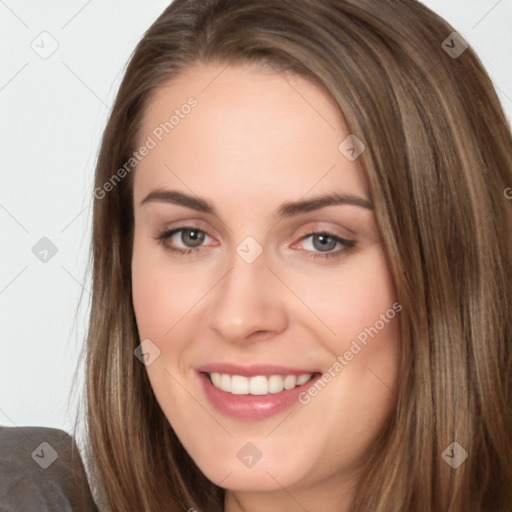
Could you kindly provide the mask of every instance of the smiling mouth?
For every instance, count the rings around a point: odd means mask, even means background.
[[[301,386],[309,382],[316,374],[312,373],[297,375],[258,375],[250,377],[213,372],[211,373],[205,372],[213,386],[223,391],[236,395],[262,395],[275,394]]]

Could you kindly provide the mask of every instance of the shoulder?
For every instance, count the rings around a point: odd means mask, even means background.
[[[97,512],[77,445],[72,437],[61,429],[31,426],[27,427],[0,427],[0,512],[88,511]]]

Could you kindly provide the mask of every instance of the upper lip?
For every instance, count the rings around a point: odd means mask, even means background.
[[[280,366],[272,364],[254,364],[242,366],[230,363],[212,363],[195,368],[198,372],[227,374],[232,375],[237,375],[249,377],[253,376],[288,375],[299,375],[320,373],[320,370],[303,368],[303,369]]]

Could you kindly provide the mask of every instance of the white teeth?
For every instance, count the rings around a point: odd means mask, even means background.
[[[269,383],[267,378],[263,376],[254,376],[249,379],[249,393],[253,395],[264,395],[268,394],[269,390]]]
[[[284,388],[287,390],[292,389],[297,386],[296,385],[297,381],[297,377],[294,375],[289,375],[285,377],[284,382]]]
[[[297,379],[297,385],[299,386],[304,384],[311,379],[311,374],[303,374],[305,375],[300,375]]]
[[[233,375],[231,378],[231,394],[249,394],[249,379],[243,376]]]
[[[277,393],[283,391],[284,388],[283,377],[282,377],[278,375],[273,375],[268,379],[269,383],[269,392],[272,393]]]
[[[209,374],[213,385],[222,390],[233,394],[244,395],[250,394],[253,395],[266,395],[270,393],[278,393],[284,390],[288,390],[304,384],[312,378],[312,374],[292,375],[283,376],[279,375],[247,377],[238,375],[234,375],[215,373]]]
[[[230,376],[226,374],[222,374],[221,376],[220,374],[220,389],[221,389],[227,392],[231,392],[231,380]]]
[[[218,373],[212,373],[210,375],[212,382],[215,386],[216,387],[222,389],[221,383],[222,379],[220,374]]]

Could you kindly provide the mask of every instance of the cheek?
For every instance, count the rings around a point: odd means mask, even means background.
[[[136,234],[132,262],[132,286],[133,302],[140,336],[153,339],[157,345],[169,335],[174,327],[187,313],[194,306],[205,287],[189,266],[169,262],[169,256],[164,250],[146,242],[137,243],[137,236]]]
[[[333,353],[340,354],[349,349],[351,341],[358,338],[363,342],[372,338],[371,334],[375,334],[375,325],[381,339],[396,335],[397,322],[391,321],[399,315],[396,311],[396,294],[384,255],[379,245],[375,245],[361,254],[346,260],[346,265],[342,265],[337,269],[314,276],[314,280],[295,276],[290,276],[296,283],[294,290],[314,315],[308,315],[312,320],[309,327],[314,330]]]
[[[383,419],[393,405],[401,355],[401,340],[399,319],[401,307],[396,298],[396,293],[381,246],[375,246],[359,257],[350,268],[341,269],[333,279],[333,272],[329,279],[316,280],[314,286],[304,283],[298,291],[316,315],[308,324],[307,329],[317,334],[316,338],[330,355],[325,362],[325,385],[312,390],[303,399],[310,413],[324,416],[330,424],[344,424],[355,431],[367,429],[367,442],[376,433]],[[343,413],[335,407],[326,407],[326,404],[343,404]]]
[[[171,424],[182,421],[189,425],[194,425],[193,418],[201,415],[201,410],[195,410],[181,384],[181,372],[177,371],[180,364],[182,354],[186,351],[190,341],[187,335],[188,317],[201,292],[198,280],[194,280],[194,275],[183,265],[169,262],[169,255],[150,241],[140,239],[135,231],[132,261],[132,290],[133,302],[140,340],[149,339],[160,349],[160,354],[146,369],[152,388],[159,403]]]

